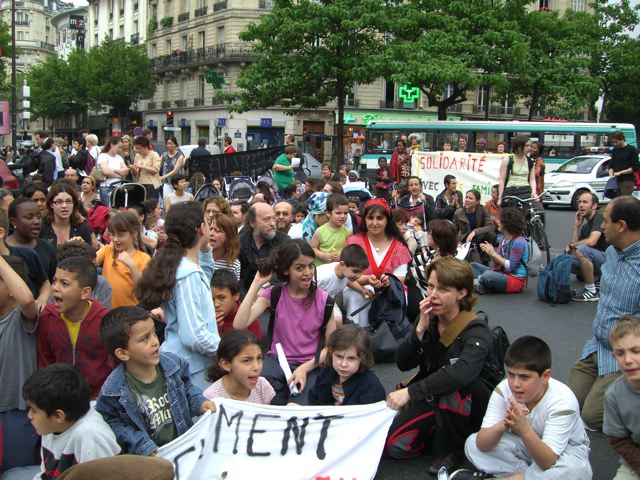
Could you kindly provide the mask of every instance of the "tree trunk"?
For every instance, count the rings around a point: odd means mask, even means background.
[[[437,106],[438,110],[438,120],[444,121],[447,120],[448,116],[447,111],[448,105],[442,101],[438,102]]]
[[[338,118],[336,125],[336,151],[337,163],[336,167],[344,163],[344,109],[345,105],[344,82],[338,78],[337,83],[337,88]]]

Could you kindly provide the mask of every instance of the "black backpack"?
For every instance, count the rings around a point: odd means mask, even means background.
[[[494,385],[496,385],[506,376],[506,371],[504,363],[507,350],[510,345],[510,341],[506,332],[503,327],[498,325],[490,329],[492,342],[490,354],[487,360],[487,369],[483,369],[490,378],[486,378]],[[478,310],[477,315],[478,319],[482,321],[489,327],[488,318],[486,313]]]
[[[504,186],[505,189],[508,184],[509,179],[512,172],[513,171],[514,161],[513,155],[510,155],[508,163],[503,188]],[[528,156],[526,156],[528,167],[528,173],[530,176],[530,173],[535,164],[535,162]]]
[[[270,299],[271,303],[270,308],[270,316],[267,331],[267,337],[263,340],[266,350],[270,349],[273,337],[273,330],[275,321],[276,307],[282,293],[283,284],[280,284],[273,287],[270,294]],[[320,330],[319,342],[316,350],[315,359],[317,365],[319,362],[320,354],[324,346],[326,327],[332,315],[335,303],[334,299],[328,295],[325,305],[323,320]]]

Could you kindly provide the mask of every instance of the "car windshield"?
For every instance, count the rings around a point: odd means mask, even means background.
[[[561,173],[569,173],[586,174],[591,172],[595,166],[603,157],[584,156],[580,156],[572,159],[566,162],[556,169],[555,171]]]

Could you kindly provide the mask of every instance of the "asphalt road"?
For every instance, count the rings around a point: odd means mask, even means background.
[[[597,304],[593,302],[582,303],[574,302],[564,305],[551,305],[538,301],[536,293],[536,279],[530,279],[526,289],[522,294],[506,295],[493,294],[481,296],[476,304],[475,308],[487,312],[491,325],[502,325],[512,341],[519,336],[529,334],[541,337],[550,345],[553,355],[552,376],[566,383],[571,366],[577,358],[584,343],[591,336],[591,327]],[[429,457],[402,461],[383,459],[380,463],[376,480],[428,479],[433,477],[426,472]],[[594,473],[593,480],[607,480],[613,478],[618,462],[617,456],[609,447],[605,436],[601,433],[590,433],[591,443],[591,463]],[[573,223],[574,213],[566,209],[549,209],[546,214],[547,232],[552,249],[552,258],[561,251],[569,240]],[[388,391],[392,391],[397,383],[409,377],[406,372],[400,372],[393,364],[375,365],[374,369]],[[576,289],[582,286],[576,283]]]

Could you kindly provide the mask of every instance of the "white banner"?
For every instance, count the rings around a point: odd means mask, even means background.
[[[170,460],[174,466],[176,480],[196,479],[201,480],[242,480],[259,478],[285,480],[365,480],[374,478],[384,445],[388,429],[396,412],[388,408],[384,401],[369,405],[331,407],[281,407],[255,404],[225,399],[215,399],[217,413],[207,413],[185,434],[159,449],[158,456]]]
[[[481,193],[483,205],[490,197],[491,187],[498,183],[501,161],[508,155],[502,154],[444,151],[436,152],[414,152],[412,158],[412,175],[420,177],[422,182],[423,192],[435,197],[444,190],[444,177],[449,174],[456,177],[458,184],[457,189],[463,193],[474,188]]]

